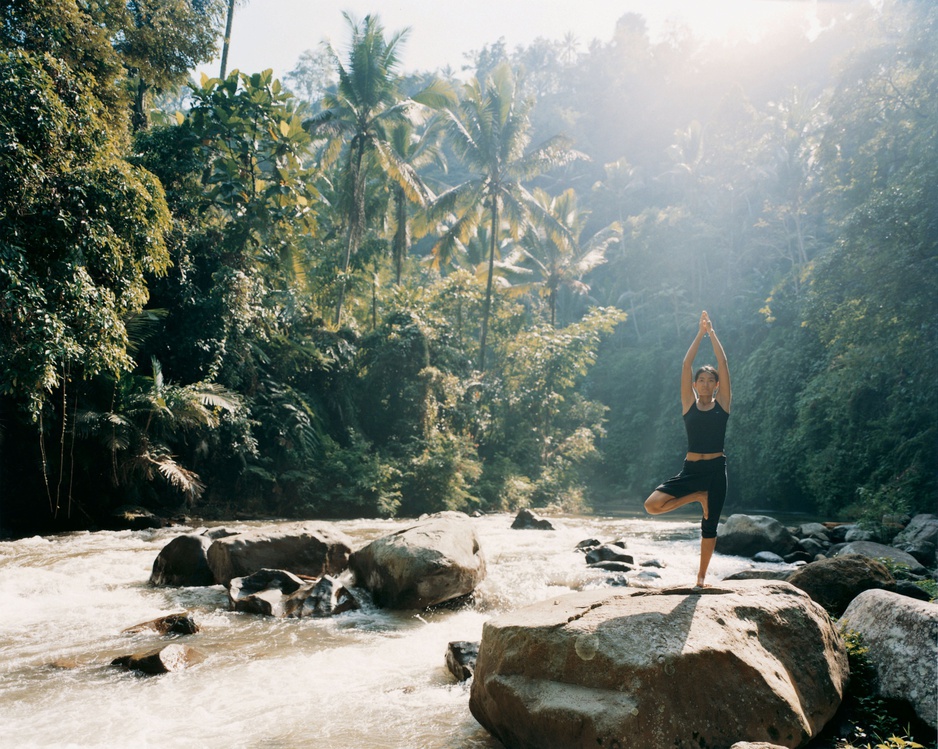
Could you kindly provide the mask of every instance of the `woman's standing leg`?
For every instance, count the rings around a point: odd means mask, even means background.
[[[727,488],[726,465],[724,457],[714,468],[708,494],[709,516],[704,518],[701,523],[701,543],[700,560],[697,579],[697,586],[704,586],[706,576],[713,553],[715,549],[718,524],[725,500]]]

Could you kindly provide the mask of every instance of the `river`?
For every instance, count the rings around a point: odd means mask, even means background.
[[[472,608],[428,613],[383,611],[369,605],[331,619],[278,620],[228,611],[225,588],[155,588],[147,584],[153,561],[162,547],[187,527],[152,531],[79,533],[0,542],[0,745],[14,747],[120,747],[279,748],[496,749],[503,746],[480,727],[468,711],[469,686],[455,682],[443,664],[448,641],[481,639],[482,623],[500,613],[559,594],[608,584],[608,574],[588,569],[575,544],[587,538],[624,539],[637,563],[654,559],[664,566],[642,568],[632,585],[661,586],[693,583],[696,574],[699,529],[692,517],[557,517],[554,531],[511,530],[511,515],[491,515],[473,519],[489,568]],[[138,676],[109,666],[114,657],[154,647],[164,639],[155,634],[121,634],[126,627],[181,610],[191,611],[202,632],[182,640],[206,654],[206,661],[188,670],[155,677]],[[359,520],[334,523],[359,545],[407,526],[407,521]],[[712,581],[748,567],[772,568],[740,558],[715,555],[709,572]],[[226,523],[230,529],[276,525],[269,523]]]

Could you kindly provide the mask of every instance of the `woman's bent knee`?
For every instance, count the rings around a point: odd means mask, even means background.
[[[644,503],[644,510],[650,514],[660,514],[662,510],[663,501],[658,492],[655,492],[646,499]]]

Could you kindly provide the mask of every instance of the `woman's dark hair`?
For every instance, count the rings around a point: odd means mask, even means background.
[[[719,375],[717,369],[710,365],[704,365],[695,372],[694,376],[693,381],[696,382],[701,374],[706,372],[713,374],[717,382],[719,382]]]

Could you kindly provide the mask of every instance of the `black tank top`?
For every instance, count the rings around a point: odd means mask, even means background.
[[[683,417],[688,440],[687,451],[697,453],[719,453],[724,451],[725,434],[729,413],[722,408],[718,402],[714,402],[713,408],[706,411],[700,411],[695,401]]]

